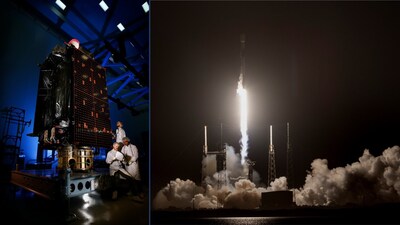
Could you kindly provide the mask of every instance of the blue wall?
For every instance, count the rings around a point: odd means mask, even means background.
[[[30,137],[26,135],[32,132],[36,105],[36,101],[39,73],[38,63],[42,63],[55,45],[63,42],[42,28],[40,24],[10,3],[6,2],[2,7],[1,20],[3,32],[1,44],[1,56],[0,61],[2,69],[1,82],[0,109],[11,107],[21,108],[25,110],[25,121],[32,121],[31,125],[26,127],[22,137],[21,148],[25,154],[25,160],[36,159],[38,137]]]

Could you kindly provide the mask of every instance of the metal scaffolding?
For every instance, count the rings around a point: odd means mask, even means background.
[[[1,110],[1,138],[1,150],[0,154],[2,165],[4,165],[10,169],[16,169],[17,160],[22,153],[21,150],[21,144],[22,136],[24,132],[26,126],[31,124],[31,121],[25,121],[25,110],[20,108],[13,107],[9,107]]]

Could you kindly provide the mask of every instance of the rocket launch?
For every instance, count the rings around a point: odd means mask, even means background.
[[[244,81],[245,59],[244,55],[245,43],[245,36],[243,33],[240,38],[241,46],[241,67],[239,79],[238,84],[237,93],[240,99],[240,127],[241,137],[240,141],[241,149],[241,164],[245,166],[245,161],[247,157],[248,153],[247,151],[248,147],[247,123],[247,117],[248,113],[247,108],[247,92],[245,88],[244,90]]]

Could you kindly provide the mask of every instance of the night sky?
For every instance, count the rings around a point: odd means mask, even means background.
[[[277,176],[286,176],[286,123],[290,122],[290,141],[293,152],[293,165],[296,177],[288,183],[297,188],[302,186],[312,161],[319,158],[328,160],[329,168],[342,167],[357,161],[366,148],[377,157],[387,148],[400,144],[399,68],[400,36],[400,2],[279,2],[258,1],[182,2],[152,1],[151,24],[151,176],[153,194],[174,178],[189,179],[200,185],[202,152],[204,140],[204,125],[208,126],[209,150],[216,149],[221,142],[220,127],[222,122],[222,142],[233,146],[239,153],[239,103],[236,91],[240,70],[240,34],[246,34],[245,69],[244,85],[248,92],[249,110],[248,126],[249,142],[249,158],[256,161],[255,170],[261,175],[261,182],[266,182],[269,138],[269,125],[273,126]]]

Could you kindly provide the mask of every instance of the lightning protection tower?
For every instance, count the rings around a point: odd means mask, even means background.
[[[270,125],[270,142],[269,149],[268,154],[269,152],[268,160],[269,158],[268,167],[268,185],[273,181],[275,180],[276,176],[275,158],[275,154],[274,147],[272,140],[272,125]]]

